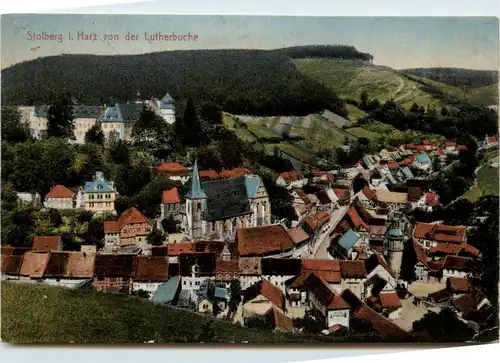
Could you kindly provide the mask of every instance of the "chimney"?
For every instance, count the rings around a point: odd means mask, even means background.
[[[102,171],[96,171],[95,174],[95,179],[99,179],[102,180],[104,179],[104,175]]]

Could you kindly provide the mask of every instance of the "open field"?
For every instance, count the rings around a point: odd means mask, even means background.
[[[499,91],[497,85],[491,85],[487,86],[478,88],[474,88],[467,90],[468,100],[471,104],[481,106],[498,105],[499,101]]]
[[[464,194],[461,198],[467,199],[474,203],[476,201],[483,196],[491,195],[498,196],[499,194],[499,168],[492,166],[489,163],[482,166],[477,172],[477,180],[476,185],[471,188],[468,192]],[[494,160],[494,157],[490,159],[490,160]]]
[[[359,138],[363,137],[372,140],[376,139],[381,136],[381,134],[371,131],[370,131],[363,127],[352,127],[354,128],[345,129],[346,132],[355,136]]]
[[[366,112],[360,109],[354,105],[350,104],[346,104],[347,109],[349,113],[349,119],[354,122],[366,116],[367,114]]]
[[[159,306],[140,298],[123,295],[80,291],[48,286],[7,282],[1,282],[2,316],[1,314],[2,340],[11,343],[65,344],[69,343],[84,344],[119,344],[144,343],[150,341],[157,343],[237,343],[261,344],[266,343],[302,343],[306,344],[344,342],[348,339],[313,335],[275,333],[265,330],[239,327],[228,322],[215,319],[209,316],[167,306]],[[349,341],[362,341],[363,337],[350,336]]]
[[[421,106],[440,108],[440,101],[428,93],[424,91],[418,83],[390,68],[386,67],[363,65],[360,61],[343,60],[321,59],[300,59],[294,61],[297,69],[306,75],[328,86],[333,90],[341,97],[359,100],[362,92],[366,91],[369,99],[377,98],[382,103],[392,98],[406,108],[410,108],[414,102]],[[350,112],[350,117],[353,121],[359,119],[360,115],[359,111],[352,107],[348,108]]]

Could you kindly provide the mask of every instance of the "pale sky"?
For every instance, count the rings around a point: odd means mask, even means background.
[[[352,17],[319,17],[234,16],[110,15],[91,15],[39,14],[21,15],[2,15],[1,22],[1,65],[2,69],[14,64],[39,57],[63,54],[136,54],[181,49],[247,48],[262,49],[272,49],[290,46],[320,44],[318,45],[338,44],[355,46],[359,51],[373,54],[375,64],[390,66],[397,69],[427,67],[452,67],[497,70],[499,66],[499,31],[497,18],[466,18],[414,17],[410,18]],[[198,35],[198,41],[175,42],[145,41],[145,33],[189,33]],[[29,33],[63,34],[64,39],[61,43],[55,40],[28,40]],[[97,34],[98,41],[77,41],[76,36],[78,31]],[[103,41],[103,34],[118,34],[121,40]],[[124,40],[128,32],[139,35],[137,41]],[[70,32],[74,40],[68,39]]]

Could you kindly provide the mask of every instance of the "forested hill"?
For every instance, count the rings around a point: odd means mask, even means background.
[[[457,68],[416,68],[414,69],[409,69],[401,70],[401,72],[412,75],[429,79],[457,87],[476,88],[498,84],[498,71],[492,70],[477,70]]]
[[[142,97],[161,96],[168,92],[177,100],[185,100],[191,96],[199,101],[210,101],[218,103],[225,111],[236,114],[273,115],[304,115],[328,109],[341,115],[346,115],[345,107],[332,90],[297,71],[292,61],[292,57],[309,57],[344,58],[364,60],[371,59],[370,55],[358,52],[353,46],[311,46],[268,50],[202,50],[174,51],[136,55],[103,56],[89,55],[64,55],[40,58],[14,65],[2,71],[2,100],[4,104],[24,105],[50,102],[62,94],[76,96],[81,103],[98,104],[115,100],[124,101],[136,100],[138,90]]]

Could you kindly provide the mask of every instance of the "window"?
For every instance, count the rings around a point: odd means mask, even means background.
[[[203,309],[208,309],[208,304],[203,304]]]

